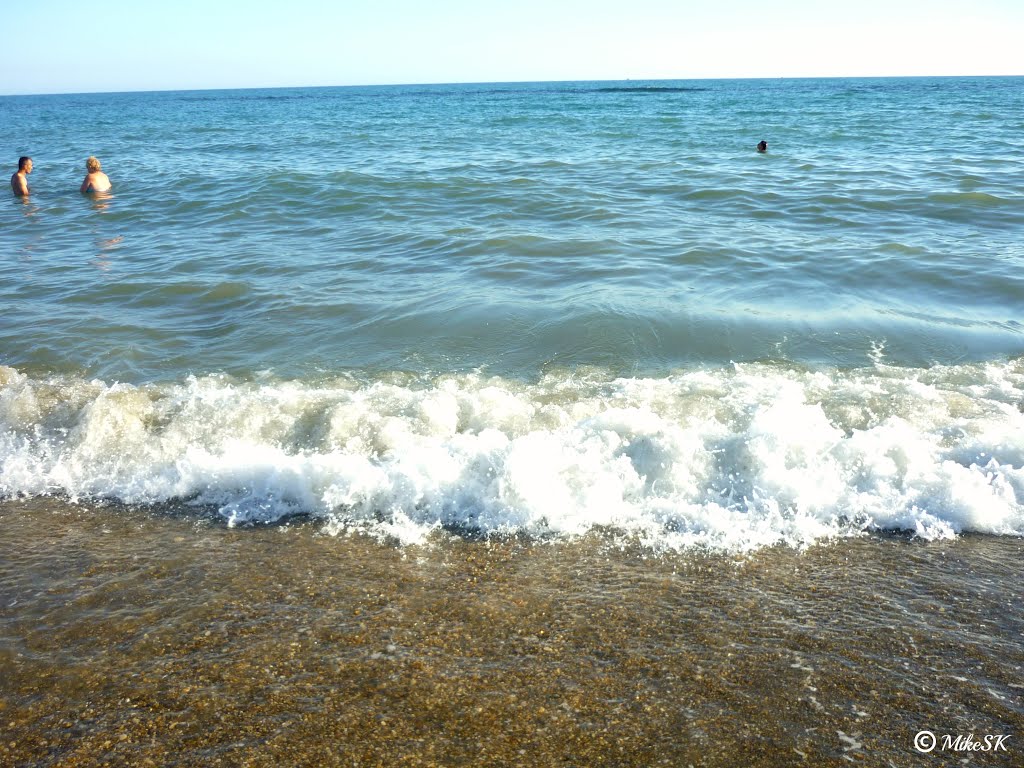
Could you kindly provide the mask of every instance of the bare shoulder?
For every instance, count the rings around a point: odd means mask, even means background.
[[[113,186],[105,173],[99,172],[92,172],[87,175],[82,184],[81,189],[82,192],[104,192],[109,190]]]

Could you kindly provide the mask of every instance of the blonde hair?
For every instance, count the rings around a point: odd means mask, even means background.
[[[87,171],[91,172],[97,172],[101,170],[101,164],[99,160],[94,156],[90,156],[86,161],[86,165]]]

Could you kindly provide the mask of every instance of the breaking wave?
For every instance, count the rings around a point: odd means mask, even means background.
[[[314,381],[238,380],[216,375],[165,385],[127,385],[68,377],[32,378],[14,369],[0,367],[0,496],[10,498],[54,494],[77,500],[114,500],[128,504],[182,503],[212,508],[231,525],[275,522],[297,514],[322,518],[329,532],[362,530],[416,544],[439,528],[488,536],[573,537],[601,528],[636,539],[656,550],[698,547],[740,552],[782,543],[796,546],[878,530],[908,531],[924,539],[949,538],[963,532],[1024,536],[1024,362],[1012,361],[925,369],[877,366],[855,370],[810,370],[772,364],[749,364],[679,372],[660,378],[617,378],[597,369],[552,372],[531,383],[474,372],[426,378],[397,373],[373,377],[346,376]]]

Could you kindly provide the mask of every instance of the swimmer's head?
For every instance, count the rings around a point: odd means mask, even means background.
[[[88,172],[92,173],[97,172],[101,170],[101,164],[99,160],[94,156],[90,156],[86,161],[86,167]]]
[[[19,171],[26,170],[26,169],[31,170],[32,160],[29,156],[23,156],[19,158],[18,167]]]
[[[766,152],[767,150],[767,142],[763,140],[758,143],[757,148],[758,152]]]

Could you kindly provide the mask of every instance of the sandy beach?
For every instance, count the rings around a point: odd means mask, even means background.
[[[115,509],[41,499],[0,505],[7,554],[0,563],[0,713],[5,726],[0,761],[17,766],[161,765],[304,766],[637,766],[928,765],[1009,766],[1019,764],[1024,617],[1018,597],[1021,540],[980,536],[930,543],[879,535],[801,551],[781,546],[740,558],[717,554],[650,555],[592,535],[574,542],[478,541],[444,535],[421,547],[401,548],[360,536],[330,536],[316,523],[234,529],[196,511]],[[926,730],[939,735],[1010,734],[1006,750],[924,755],[914,749],[915,735]]]

